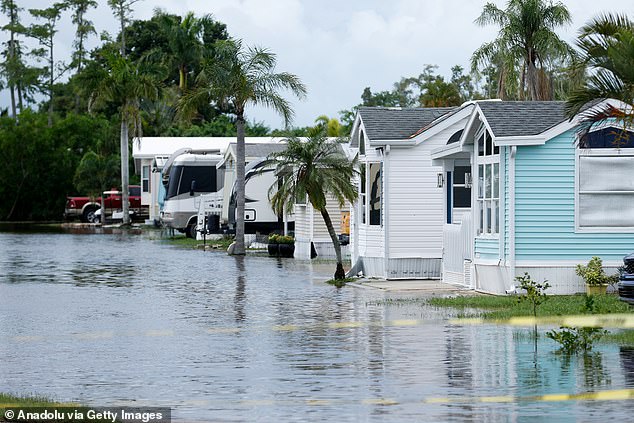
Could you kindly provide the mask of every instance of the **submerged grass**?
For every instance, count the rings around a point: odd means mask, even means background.
[[[79,406],[79,404],[73,403],[64,403],[55,401],[49,398],[37,395],[17,395],[5,393],[0,393],[0,408],[10,407],[32,407],[75,406]]]
[[[341,288],[347,284],[347,283],[355,281],[357,279],[350,277],[352,278],[336,279],[332,279],[325,282],[338,288]]]
[[[439,307],[449,307],[461,309],[479,309],[470,317],[483,317],[489,319],[506,319],[519,316],[532,316],[532,309],[529,303],[525,302],[519,303],[516,296],[460,296],[462,297],[434,298],[428,300],[428,304]],[[540,305],[537,311],[537,316],[551,316],[585,314],[585,295],[555,295],[547,297],[546,301]],[[594,314],[627,313],[634,312],[629,305],[621,301],[614,295],[595,295],[594,300]]]
[[[183,236],[179,237],[164,238],[163,241],[169,244],[180,247],[190,249],[196,249],[200,248],[203,244],[203,240],[197,240]],[[214,247],[220,250],[226,251],[230,244],[234,241],[233,238],[225,237],[219,239],[207,239],[204,244],[213,248]]]
[[[428,304],[440,307],[448,307],[460,309],[467,309],[462,317],[481,317],[494,320],[504,320],[512,317],[531,316],[533,311],[527,302],[519,303],[516,296],[474,296],[470,297],[436,298],[428,300]],[[585,307],[586,295],[567,295],[565,296],[548,296],[546,301],[540,305],[537,311],[537,316],[551,316],[568,315],[591,314]],[[634,308],[619,300],[616,295],[597,295],[593,297],[594,301],[593,314],[634,313]],[[634,346],[634,329],[615,329],[604,335],[598,342],[615,344],[627,346]]]

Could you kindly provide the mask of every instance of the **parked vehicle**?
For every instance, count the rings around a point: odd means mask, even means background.
[[[68,196],[64,213],[65,220],[80,219],[82,222],[95,223],[99,222],[99,217],[94,213],[101,208],[101,197],[73,196]],[[136,185],[131,185],[129,191],[129,195],[130,211],[134,212],[134,215],[140,217],[148,215],[148,208],[141,205],[141,187]],[[104,196],[104,205],[106,209],[118,210],[122,208],[122,194],[114,189],[108,194]]]
[[[222,199],[222,189],[224,182],[224,172],[218,172],[216,166],[222,157],[217,150],[202,150],[182,149],[173,154],[163,168],[162,175],[166,193],[163,207],[160,213],[161,224],[185,233],[188,237],[196,238],[198,213],[200,206],[201,195],[215,193]]]
[[[624,264],[623,269],[621,273],[619,283],[617,284],[618,292],[620,299],[630,304],[634,305],[634,252],[624,258]]]

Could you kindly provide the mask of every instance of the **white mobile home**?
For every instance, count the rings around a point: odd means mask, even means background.
[[[386,279],[439,278],[441,273],[443,222],[443,193],[442,168],[431,164],[431,151],[445,145],[448,139],[464,128],[468,116],[462,113],[457,115],[449,114],[454,108],[414,108],[410,109],[361,107],[355,119],[349,146],[357,150],[361,171],[359,182],[359,199],[352,208],[351,223],[351,255],[354,271],[362,271],[367,276],[381,277]]]

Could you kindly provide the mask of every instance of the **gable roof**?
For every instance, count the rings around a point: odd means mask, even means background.
[[[564,102],[560,101],[477,101],[477,104],[489,125],[495,137],[531,136],[540,134],[566,120],[567,120],[564,111]]]
[[[454,107],[422,108],[403,108],[371,107],[361,106],[358,112],[362,120],[365,129],[366,135],[370,140],[400,140],[407,139],[416,134],[419,130],[445,114],[455,109]]]

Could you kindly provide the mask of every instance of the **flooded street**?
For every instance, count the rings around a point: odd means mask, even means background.
[[[541,336],[536,355],[528,330],[494,326],[455,326],[446,321],[452,310],[440,310],[417,303],[388,304],[386,298],[411,298],[417,293],[392,293],[348,287],[340,290],[323,283],[335,268],[331,265],[255,256],[236,258],[223,253],[182,249],[143,234],[0,233],[0,391],[39,395],[96,406],[129,405],[170,407],[175,421],[478,421],[507,422],[539,420],[560,421],[627,421],[634,412],[633,401],[544,401],[529,397],[634,388],[634,350],[600,343],[592,356],[565,359],[554,353],[556,343]],[[492,402],[490,396],[507,397]]]

